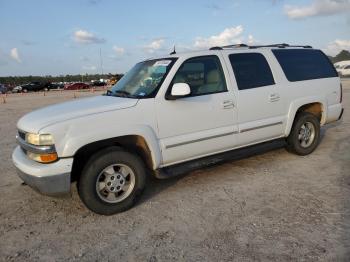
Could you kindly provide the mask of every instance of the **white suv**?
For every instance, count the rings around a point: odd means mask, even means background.
[[[47,107],[25,115],[18,122],[18,146],[13,153],[13,161],[23,181],[44,194],[56,194],[70,191],[71,182],[76,181],[80,197],[89,209],[100,214],[112,214],[126,210],[132,206],[144,188],[148,174],[152,174],[159,178],[165,178],[204,165],[218,161],[232,155],[232,150],[280,138],[286,139],[287,150],[300,155],[310,154],[319,144],[320,126],[340,119],[342,114],[342,91],[340,80],[334,67],[323,53],[308,46],[291,46],[282,44],[267,46],[249,46],[243,45],[216,47],[209,50],[169,55],[144,61],[137,64],[115,85],[104,95],[72,101]]]

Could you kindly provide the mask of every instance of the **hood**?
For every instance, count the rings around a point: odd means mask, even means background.
[[[28,132],[38,133],[40,129],[56,123],[71,119],[78,118],[87,115],[102,113],[107,111],[111,111],[123,109],[135,106],[139,100],[135,99],[107,96],[94,96],[96,97],[85,98],[53,105],[36,110],[23,116],[18,122],[17,127],[22,130]]]

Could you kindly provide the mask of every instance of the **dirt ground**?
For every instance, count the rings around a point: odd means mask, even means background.
[[[343,120],[322,128],[322,139],[319,147],[313,154],[303,157],[290,154],[278,145],[271,144],[272,150],[263,150],[256,155],[218,165],[190,173],[184,176],[168,180],[151,179],[147,189],[137,206],[127,212],[107,217],[94,214],[85,208],[79,198],[74,184],[71,196],[56,198],[40,195],[27,186],[21,185],[11,161],[11,153],[15,146],[16,122],[24,114],[36,108],[74,98],[74,92],[52,92],[35,94],[11,95],[6,98],[6,104],[0,99],[0,261],[199,261],[350,261],[350,81],[344,81],[344,102],[345,112]],[[86,92],[76,93],[77,97],[99,94]]]

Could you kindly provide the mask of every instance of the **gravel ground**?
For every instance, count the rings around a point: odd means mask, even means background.
[[[344,106],[346,110],[343,120],[322,128],[322,141],[317,150],[309,156],[301,157],[290,154],[278,145],[271,143],[272,150],[261,150],[253,156],[215,166],[190,173],[184,176],[168,180],[151,179],[147,189],[137,206],[127,212],[107,217],[94,214],[87,210],[80,201],[74,185],[71,196],[56,198],[40,195],[27,186],[22,186],[11,161],[11,153],[15,146],[16,121],[24,114],[36,108],[74,98],[74,92],[51,92],[44,94],[9,95],[5,103],[0,99],[0,260],[9,261],[193,261],[349,261],[350,257],[350,100],[350,81],[344,81]],[[76,96],[85,96],[98,94],[78,92]]]

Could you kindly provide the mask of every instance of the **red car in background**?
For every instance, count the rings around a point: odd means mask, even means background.
[[[91,87],[87,84],[83,83],[75,83],[71,84],[68,84],[64,86],[64,90],[76,90],[87,89]]]

